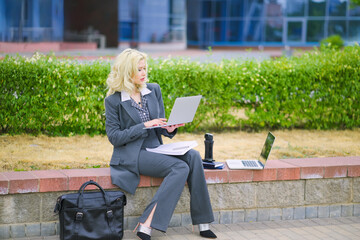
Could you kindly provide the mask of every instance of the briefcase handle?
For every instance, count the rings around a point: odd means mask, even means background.
[[[79,195],[77,202],[78,208],[81,209],[83,208],[83,204],[84,192],[85,188],[89,185],[94,185],[100,189],[103,194],[104,200],[107,207],[110,207],[111,205],[107,195],[104,189],[96,182],[92,180],[85,182],[79,189],[78,191]]]

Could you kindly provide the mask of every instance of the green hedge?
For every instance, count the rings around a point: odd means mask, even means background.
[[[231,127],[237,127],[253,129],[290,128],[325,129],[337,129],[360,127],[360,46],[346,47],[342,50],[326,49],[319,51],[315,49],[298,57],[281,58],[259,62],[255,60],[224,60],[220,63],[201,63],[184,58],[149,60],[149,81],[159,83],[162,89],[167,116],[176,97],[202,94],[203,98],[194,121],[182,129],[187,131],[215,129],[219,130]],[[0,61],[0,72],[1,88],[0,133],[19,134],[23,133],[56,135],[89,134],[105,134],[104,98],[106,93],[106,79],[110,69],[110,63],[106,61],[97,61],[82,63],[72,60],[60,60],[53,57],[36,54],[31,58],[7,56]],[[246,118],[239,118],[234,112],[239,109],[245,109]]]
[[[42,133],[50,135],[93,134],[97,134],[104,133],[105,124],[103,115],[104,111],[104,106],[103,102],[105,90],[104,80],[110,70],[110,65],[105,62],[97,61],[87,64],[81,64],[72,60],[59,60],[52,57],[36,54],[31,58],[6,56],[0,63],[1,93],[0,125],[2,133],[18,134],[23,133],[37,134]]]

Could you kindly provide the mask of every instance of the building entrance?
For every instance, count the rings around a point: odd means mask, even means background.
[[[71,0],[64,0],[64,41],[97,42],[99,48],[110,47],[118,47],[118,0],[111,0],[101,1],[100,5],[98,0],[79,0],[75,1]]]

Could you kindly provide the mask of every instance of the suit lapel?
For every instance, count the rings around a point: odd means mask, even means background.
[[[121,104],[123,107],[127,112],[132,119],[137,123],[141,123],[141,120],[139,115],[137,111],[133,106],[132,108],[131,101],[124,101],[126,102],[122,102]]]
[[[151,93],[147,95],[148,97],[148,108],[150,116],[150,119],[155,119],[159,118],[158,113],[159,111],[157,107],[157,99],[153,90]]]
[[[131,100],[123,101],[121,99],[121,93],[118,92],[118,93],[120,100],[120,104],[125,110],[133,120],[137,123],[141,123],[141,120],[139,115],[137,111],[131,104]]]
[[[148,109],[150,115],[150,119],[154,119],[159,118],[159,114],[158,101],[154,90],[146,94],[146,96],[148,99],[147,103]],[[120,93],[119,92],[120,102],[120,103],[132,119],[137,123],[141,123],[141,120],[137,110],[133,107],[132,108],[131,100],[123,100],[131,97],[127,96],[124,96],[126,97],[122,99],[122,97]]]

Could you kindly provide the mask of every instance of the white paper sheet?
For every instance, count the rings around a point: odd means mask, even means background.
[[[160,145],[159,147],[155,148],[146,148],[147,151],[157,153],[168,155],[184,155],[186,152],[195,147],[198,145],[196,141],[182,141],[184,142],[179,142],[167,144]]]

